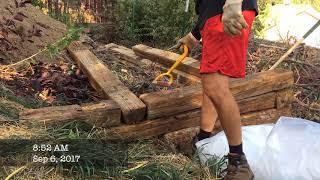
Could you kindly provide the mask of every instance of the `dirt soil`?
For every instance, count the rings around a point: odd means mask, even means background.
[[[0,64],[8,64],[19,61],[32,55],[44,48],[49,44],[53,43],[60,39],[67,30],[66,26],[62,23],[57,21],[50,17],[44,14],[40,10],[36,8],[31,5],[31,0],[1,0],[0,3]],[[41,55],[36,57],[36,59],[44,59],[45,55]]]

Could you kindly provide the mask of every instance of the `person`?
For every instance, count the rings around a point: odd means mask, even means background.
[[[249,36],[254,19],[258,13],[257,2],[256,0],[219,0],[196,0],[196,12],[198,15],[198,21],[194,29],[186,36],[179,40],[180,45],[185,44],[191,50],[198,45],[202,38],[202,54],[200,66],[201,79],[203,88],[203,96],[200,131],[196,138],[198,141],[211,137],[216,120],[219,119],[222,127],[226,135],[229,145],[228,164],[227,173],[224,179],[229,180],[252,180],[254,176],[243,152],[240,113],[236,102],[229,88],[229,78],[243,78],[246,74],[246,60]]]

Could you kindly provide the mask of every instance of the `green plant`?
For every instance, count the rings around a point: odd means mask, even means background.
[[[135,44],[141,42],[146,42],[150,43],[155,46],[162,47],[168,47],[173,44],[174,44],[177,39],[190,31],[194,25],[196,20],[196,17],[193,9],[194,5],[193,0],[191,5],[190,10],[187,14],[185,11],[185,0],[164,0],[160,1],[154,0],[124,0],[120,2],[120,32],[122,32],[122,36],[127,42],[131,42],[131,44]]]
[[[269,18],[270,14],[270,10],[272,6],[272,4],[278,4],[283,2],[283,0],[260,0],[262,1],[258,1],[258,4],[259,14],[255,20],[253,27],[255,34],[259,37],[263,37],[264,35],[265,30],[269,28],[268,27],[265,23],[265,21]],[[316,10],[320,11],[320,2],[316,0],[292,0],[292,3],[295,4],[309,4],[313,6]]]
[[[59,53],[62,49],[66,47],[72,42],[79,39],[80,38],[80,34],[84,29],[84,27],[72,27],[74,28],[70,28],[68,32],[66,33],[64,37],[63,37],[55,43],[54,44],[50,44],[47,46],[46,50],[50,55],[52,57]]]
[[[226,168],[227,164],[227,158],[225,157],[220,158],[216,156],[212,156],[214,157],[209,158],[206,163],[206,167],[208,167],[209,171],[212,176],[217,178],[222,176],[223,170]]]
[[[31,2],[33,6],[40,7],[40,8],[44,7],[44,3],[40,0],[32,0]]]

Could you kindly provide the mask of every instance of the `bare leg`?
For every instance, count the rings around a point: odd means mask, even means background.
[[[217,120],[218,116],[218,115],[214,106],[212,102],[208,96],[203,92],[203,99],[201,113],[200,129],[207,132],[212,132],[214,128],[216,120]]]
[[[202,81],[203,89],[205,93],[210,99],[216,108],[219,119],[222,127],[227,137],[229,145],[234,146],[240,145],[242,142],[241,124],[239,108],[229,88],[229,77],[225,76],[218,73],[211,74],[202,74]]]

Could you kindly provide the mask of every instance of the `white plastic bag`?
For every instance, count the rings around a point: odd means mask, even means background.
[[[280,119],[271,132],[268,138],[265,146],[262,150],[260,157],[257,162],[257,176],[263,179],[295,180],[320,180],[320,124],[302,119],[294,118],[286,118],[284,117]]]
[[[306,120],[294,118],[281,117],[276,125],[263,125],[243,127],[243,138],[244,152],[246,153],[248,161],[255,175],[255,180],[320,180],[320,124]],[[204,163],[210,156],[215,155],[221,157],[228,153],[228,146],[225,134],[222,132],[213,137],[202,141],[201,141],[196,144],[200,152],[199,156],[202,163]]]

